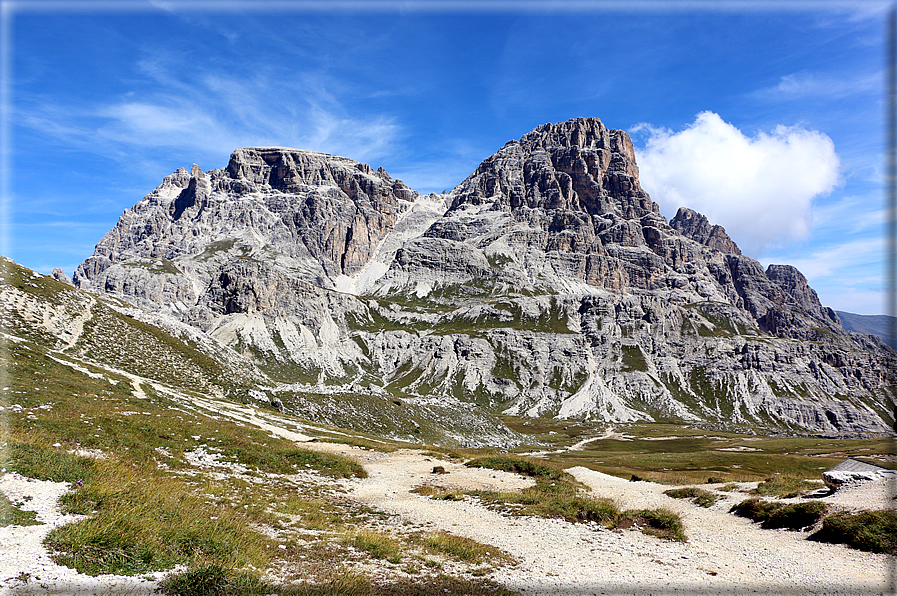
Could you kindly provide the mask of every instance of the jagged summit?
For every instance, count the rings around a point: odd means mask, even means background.
[[[741,252],[721,227],[685,208],[668,222],[639,183],[635,153],[629,136],[591,117],[541,126],[499,149],[447,195],[420,195],[383,171],[347,158],[291,148],[259,147],[234,150],[227,167],[209,171],[180,169],[121,217],[75,274],[73,282],[82,288],[108,293],[193,326],[254,361],[284,388],[283,403],[306,416],[301,401],[290,396],[297,385],[332,394],[383,393],[466,420],[466,429],[484,423],[482,441],[502,442],[509,436],[476,416],[496,413],[608,420],[676,420],[836,434],[891,430],[897,358],[876,338],[845,332],[834,312],[822,305],[799,271],[787,265],[764,267]]]
[[[649,213],[659,214],[659,209],[639,186],[634,150],[631,140],[625,131],[608,129],[596,118],[580,118],[557,124],[546,124],[538,127],[517,141],[512,141],[482,163],[472,175],[454,189],[453,210],[467,203],[478,205],[488,201],[498,208],[517,209],[521,208],[564,209],[595,215],[614,213],[626,218],[640,217]]]
[[[735,242],[730,238],[721,225],[712,225],[704,215],[685,207],[680,207],[674,217],[670,222],[671,227],[693,240],[710,247],[719,250],[724,253],[740,255],[742,254]]]

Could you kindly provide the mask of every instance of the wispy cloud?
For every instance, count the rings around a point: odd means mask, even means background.
[[[816,235],[831,237],[851,237],[856,235],[879,236],[883,234],[886,214],[881,193],[875,192],[871,195],[846,196],[830,203],[813,205],[811,216],[811,225]]]
[[[84,152],[92,152],[123,161],[146,159],[153,151],[167,149],[201,158],[220,160],[234,149],[245,146],[268,145],[290,146],[349,156],[362,160],[376,159],[390,151],[400,129],[392,117],[349,114],[337,96],[328,91],[325,79],[299,74],[292,80],[276,80],[273,75],[259,74],[250,79],[217,72],[193,71],[189,83],[175,75],[173,69],[158,61],[143,61],[137,67],[152,91],[127,94],[100,104],[60,104],[51,97],[35,97],[19,102],[18,123]]]
[[[823,303],[836,309],[863,314],[881,314],[885,308],[886,289],[883,278],[882,260],[884,252],[884,240],[879,237],[855,239],[830,245],[813,251],[808,255],[802,255],[797,252],[782,252],[760,259],[764,266],[774,263],[787,263],[795,266],[807,277],[811,285],[818,293]]]
[[[884,81],[882,73],[878,72],[873,73],[857,74],[841,77],[815,73],[807,71],[801,71],[782,76],[778,84],[755,91],[752,95],[760,99],[791,100],[817,98],[829,100],[843,98],[853,95],[872,92],[876,93],[880,92]]]
[[[795,266],[809,279],[818,280],[832,276],[850,277],[854,283],[862,275],[867,282],[873,281],[880,286],[881,278],[877,271],[883,252],[884,244],[881,238],[867,238],[853,240],[814,251],[809,256],[803,257],[786,254],[779,255],[775,254],[759,259],[765,265],[772,263],[787,263]],[[863,272],[861,268],[870,266],[876,268],[875,272]]]
[[[680,207],[689,207],[707,216],[712,222],[723,225],[736,242],[749,254],[758,255],[783,243],[806,238],[810,230],[810,206],[814,199],[833,190],[839,181],[839,159],[830,138],[821,132],[795,127],[778,126],[770,133],[761,132],[750,138],[709,110],[699,114],[691,125],[678,133],[644,124],[632,128],[634,133],[649,133],[645,147],[638,151],[641,184],[669,217]]]

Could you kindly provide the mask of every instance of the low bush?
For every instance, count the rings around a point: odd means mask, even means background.
[[[842,543],[860,550],[897,555],[897,511],[891,510],[872,510],[857,513],[843,512],[834,514],[823,520],[822,529],[813,537],[827,542]]]
[[[764,528],[784,528],[797,530],[815,525],[828,511],[827,505],[818,501],[812,501],[804,503],[787,504],[765,501],[758,498],[754,498],[743,501],[732,507],[731,511],[739,515],[762,523]]]
[[[686,542],[687,540],[681,518],[678,514],[668,508],[659,508],[655,509],[629,510],[624,512],[617,523],[618,527],[625,521],[633,523],[641,529],[643,533],[652,535],[665,539]]]

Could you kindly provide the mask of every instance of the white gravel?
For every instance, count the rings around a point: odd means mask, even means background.
[[[13,502],[24,501],[20,509],[37,512],[36,520],[42,525],[0,527],[0,595],[69,595],[73,596],[114,595],[148,596],[154,594],[160,574],[154,576],[154,581],[149,581],[143,577],[131,577],[104,575],[94,577],[81,574],[70,568],[58,565],[51,560],[42,542],[53,528],[79,520],[81,516],[61,515],[56,501],[72,487],[67,483],[44,481],[26,478],[16,473],[6,473],[0,479],[0,490]]]
[[[728,513],[729,506],[748,497],[743,493],[735,493],[708,509],[661,494],[669,487],[647,482],[631,482],[579,467],[568,470],[596,494],[616,499],[623,508],[632,509],[664,506],[681,513],[689,543],[665,542],[636,531],[612,531],[593,525],[526,517],[510,518],[489,510],[470,498],[460,502],[429,499],[408,491],[426,482],[462,488],[507,488],[526,484],[514,475],[434,461],[416,452],[402,451],[386,454],[318,443],[309,447],[355,456],[367,468],[370,478],[349,483],[352,497],[412,522],[462,535],[503,549],[519,561],[519,565],[499,569],[490,577],[527,595],[580,594],[663,594],[667,593],[734,594],[750,593],[803,594],[892,594],[890,579],[895,558],[807,540],[809,532],[761,529],[757,524]],[[892,505],[885,484],[856,488],[853,494],[832,496],[831,503],[871,508]],[[447,475],[431,475],[433,464],[446,467]]]

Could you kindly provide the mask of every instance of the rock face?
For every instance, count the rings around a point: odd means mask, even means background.
[[[227,167],[209,172],[178,170],[124,215],[75,273],[74,282],[81,288],[111,294],[189,324],[251,359],[290,392],[326,388],[335,393],[384,392],[423,407],[442,408],[451,416],[470,411],[609,420],[672,420],[828,434],[890,432],[893,421],[895,353],[877,338],[844,331],[835,312],[823,306],[801,273],[788,265],[763,266],[741,253],[725,231],[694,211],[682,208],[670,223],[640,186],[633,145],[626,132],[607,129],[598,119],[583,118],[541,126],[501,148],[447,195],[419,195],[383,171],[340,157],[287,148],[251,148],[235,150]],[[283,407],[299,412],[302,406],[284,390]]]

